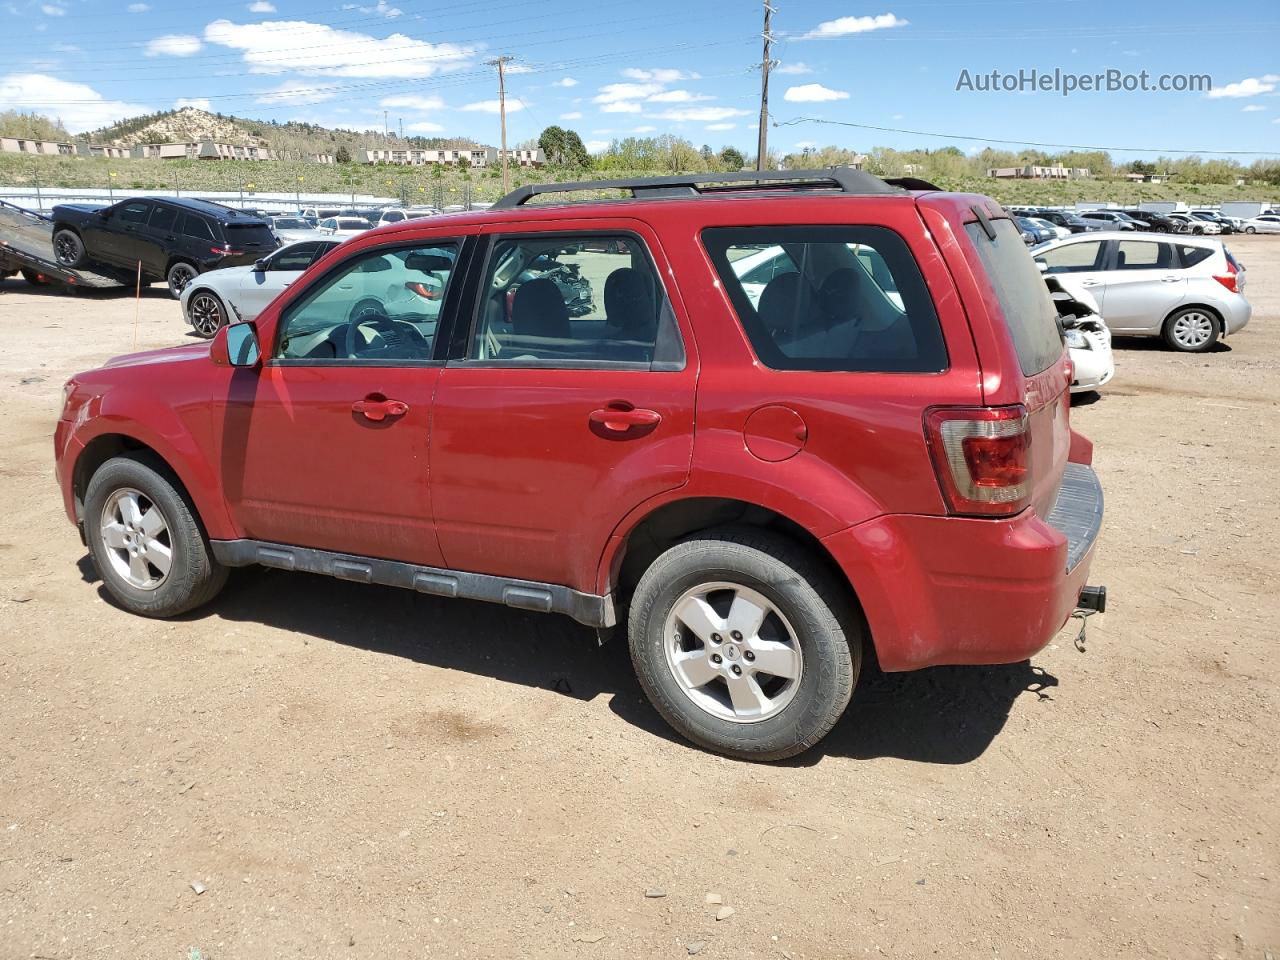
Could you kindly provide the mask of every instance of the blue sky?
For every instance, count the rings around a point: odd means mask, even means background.
[[[58,115],[74,133],[129,115],[187,104],[251,118],[310,121],[329,126],[382,129],[384,109],[392,127],[426,135],[456,135],[497,142],[496,75],[483,61],[502,53],[516,57],[508,76],[509,136],[516,143],[554,122],[577,130],[593,149],[617,137],[670,131],[701,143],[754,150],[758,106],[761,8],[758,0],[533,0],[265,0],[207,5],[161,0],[2,0],[10,36],[0,68],[0,106]],[[1142,149],[1115,155],[1124,160],[1191,150],[1244,151],[1280,155],[1280,10],[1272,0],[1237,0],[1217,7],[1198,0],[1118,3],[1095,0],[885,0],[870,5],[822,0],[777,0],[771,116],[780,123],[802,117],[973,137]],[[1057,68],[1082,74],[1106,71],[1209,74],[1213,92],[957,92],[959,74]],[[808,145],[981,148],[982,142],[809,123],[770,129],[770,146],[784,152]]]

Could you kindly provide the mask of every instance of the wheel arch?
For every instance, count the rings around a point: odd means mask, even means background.
[[[1162,322],[1161,331],[1163,332],[1169,322],[1176,314],[1188,310],[1201,310],[1211,315],[1217,324],[1219,337],[1225,337],[1225,324],[1223,315],[1218,308],[1208,303],[1197,301],[1192,301],[1178,304],[1168,312]]]

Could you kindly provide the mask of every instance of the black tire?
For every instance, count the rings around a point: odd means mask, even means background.
[[[84,510],[85,533],[94,562],[107,590],[119,605],[130,612],[152,618],[173,617],[206,604],[218,594],[226,582],[228,570],[215,560],[193,507],[168,469],[155,458],[140,455],[117,457],[107,461],[95,472],[88,485]],[[165,523],[171,562],[167,573],[156,587],[142,588],[132,585],[120,572],[112,560],[102,534],[104,508],[112,495],[124,490],[134,490],[159,511]]]
[[[1166,320],[1162,329],[1162,336],[1168,346],[1180,352],[1193,353],[1207,352],[1217,343],[1221,334],[1222,320],[1211,311],[1202,307],[1190,306],[1174,311]],[[1203,330],[1203,320],[1208,320],[1208,335],[1202,340],[1183,331],[1197,325]]]
[[[52,238],[52,243],[56,261],[62,266],[73,268],[82,265],[85,261],[85,251],[83,240],[74,230],[64,228],[55,231]]]
[[[195,279],[199,272],[193,265],[184,261],[177,261],[170,265],[166,273],[166,282],[171,296],[175,299],[180,299],[183,290],[188,283]]]
[[[675,731],[705,749],[744,760],[759,761],[781,760],[809,749],[833,728],[850,700],[861,667],[863,634],[861,621],[838,581],[809,553],[789,539],[758,528],[727,528],[698,534],[661,554],[643,574],[631,599],[628,627],[631,657],[641,685],[654,706]],[[739,722],[720,718],[696,704],[677,681],[666,657],[666,623],[677,601],[691,588],[720,581],[731,582],[762,594],[792,625],[804,665],[791,700],[776,714],[755,722]]]
[[[1252,226],[1246,226],[1243,231],[1247,234],[1256,234],[1256,228]]]
[[[201,337],[209,339],[216,335],[217,331],[228,323],[228,311],[222,300],[210,290],[202,288],[195,291],[187,298],[187,316],[195,333]]]
[[[20,272],[24,280],[29,284],[33,286],[48,286],[51,282],[49,278],[33,270],[24,267]]]

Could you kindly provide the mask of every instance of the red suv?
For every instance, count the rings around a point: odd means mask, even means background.
[[[991,200],[848,170],[665,178],[520,188],[487,212],[414,220],[369,232],[328,253],[251,323],[233,324],[205,343],[121,357],[69,381],[54,443],[63,498],[112,596],[130,612],[169,618],[214,599],[231,567],[258,564],[562,614],[606,632],[625,622],[635,669],[655,708],[690,741],[736,757],[776,760],[816,744],[844,712],[869,647],[884,670],[1021,661],[1040,650],[1076,609],[1101,609],[1105,594],[1085,581],[1103,509],[1089,442],[1069,428],[1070,364],[1048,291],[1007,214]],[[544,194],[608,188],[630,198],[526,204]]]

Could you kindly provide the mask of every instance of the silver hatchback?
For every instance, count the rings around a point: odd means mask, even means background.
[[[1204,237],[1173,236],[1166,238],[1109,232],[1076,235],[1037,246],[1030,252],[1043,272],[1050,274],[1068,274],[1098,301],[1103,319],[1114,335],[1160,336],[1175,350],[1204,353],[1219,340],[1242,329],[1251,317],[1251,306],[1244,296],[1245,270],[1220,240]]]

